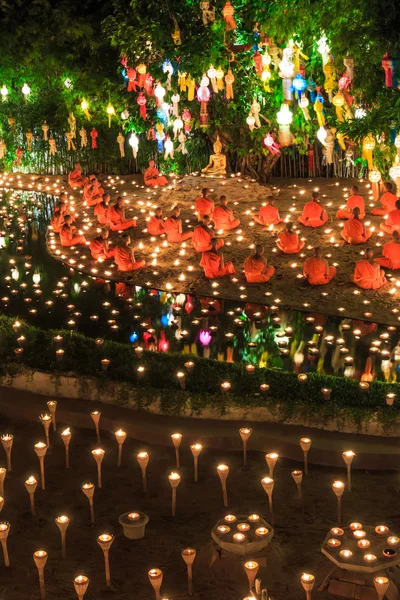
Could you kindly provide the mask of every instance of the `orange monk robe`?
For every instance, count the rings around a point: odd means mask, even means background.
[[[167,235],[167,240],[171,242],[181,242],[186,240],[192,238],[194,232],[180,233],[181,223],[181,219],[177,219],[173,217],[168,217],[164,222],[164,228]]]
[[[337,269],[333,266],[329,266],[326,260],[322,260],[315,257],[311,257],[304,262],[303,269],[304,276],[306,277],[308,282],[312,285],[324,285],[330,282],[337,273]]]
[[[215,224],[217,230],[228,230],[236,228],[240,225],[240,220],[235,218],[232,210],[221,206],[217,206],[214,210],[213,215],[213,220]]]
[[[144,182],[146,186],[152,187],[159,186],[163,186],[167,184],[168,180],[164,176],[160,176],[158,170],[154,167],[148,167],[144,172]]]
[[[346,208],[344,209],[339,209],[336,215],[336,218],[341,219],[349,219],[353,217],[353,209],[357,207],[360,209],[360,214],[359,216],[362,220],[365,216],[365,202],[363,197],[356,194],[351,196],[347,199]]]
[[[132,250],[125,247],[117,246],[115,249],[114,259],[120,272],[128,272],[142,268],[146,265],[144,260],[136,261]]]
[[[244,269],[245,275],[247,282],[252,283],[259,283],[268,282],[275,273],[275,268],[272,266],[267,266],[266,262],[259,260],[254,256],[249,256],[251,257],[246,258],[244,264]]]
[[[161,235],[165,233],[164,223],[162,218],[159,218],[153,215],[147,223],[147,229],[149,234],[153,236],[156,236]]]
[[[211,232],[208,229],[208,228],[202,225],[200,225],[195,227],[193,233],[192,242],[194,249],[198,252],[203,252],[211,250],[211,240],[213,236]],[[217,250],[221,248],[224,244],[224,241],[220,239],[217,243]]]
[[[381,215],[387,215],[391,211],[395,209],[395,204],[397,200],[397,196],[391,192],[385,192],[380,199],[381,208],[375,208],[371,210],[371,214],[380,216]]]
[[[53,214],[50,223],[54,232],[59,234],[64,223],[64,218],[63,214],[59,213],[60,214]]]
[[[88,192],[86,196],[86,205],[89,206],[95,206],[100,202],[102,201],[102,196],[103,196],[105,192],[103,188],[101,187],[95,187],[88,191]]]
[[[383,245],[382,254],[383,258],[378,257],[374,261],[383,267],[395,270],[396,269],[400,269],[400,244],[393,241],[391,241]]]
[[[387,218],[386,222],[382,222],[380,225],[380,229],[385,232],[392,235],[394,230],[400,231],[400,209],[395,209],[390,211]]]
[[[94,215],[97,217],[99,224],[107,226],[111,226],[111,222],[109,216],[109,206],[104,207],[103,203],[98,203],[94,210]]]
[[[84,187],[87,183],[89,181],[88,177],[84,177],[83,178],[81,169],[79,168],[80,169],[75,169],[71,171],[68,175],[68,182],[70,186],[74,189],[75,188]]]
[[[285,231],[279,235],[276,243],[279,249],[286,254],[296,254],[304,247],[305,243],[304,241],[300,241],[297,233],[290,234]]]
[[[370,230],[365,228],[362,222],[354,218],[349,218],[345,223],[343,229],[340,233],[344,240],[351,245],[355,245],[364,243],[371,237],[372,233]]]
[[[123,216],[118,212],[114,206],[110,206],[108,212],[108,217],[111,223],[110,227],[112,231],[117,231],[126,230],[130,228],[136,227],[136,221],[133,219],[128,220],[123,218]]]
[[[214,201],[207,199],[209,198],[200,197],[195,200],[195,209],[197,213],[199,220],[202,220],[205,215],[212,217],[214,209]]]
[[[92,256],[96,260],[107,260],[115,257],[115,248],[111,249],[108,248],[108,244],[107,240],[103,240],[101,237],[97,237],[90,242],[89,246]]]
[[[372,266],[368,260],[361,260],[356,263],[354,273],[350,277],[351,281],[363,289],[370,289],[375,290],[388,283],[383,273],[385,272],[380,269],[379,264],[374,263]]]
[[[284,220],[280,218],[278,209],[271,205],[262,206],[259,211],[258,216],[253,217],[254,221],[255,221],[261,225],[265,226],[274,225],[278,224]]]
[[[210,279],[219,278],[230,274],[234,274],[235,270],[232,262],[228,262],[221,266],[222,259],[220,255],[212,251],[207,251],[202,254],[202,258],[200,264],[204,269],[205,276]]]
[[[303,209],[302,215],[298,218],[298,222],[306,226],[309,226],[314,228],[319,227],[325,224],[328,220],[328,216],[323,206],[316,202],[312,201],[307,203],[306,203]]]
[[[68,247],[78,245],[82,245],[86,243],[86,238],[82,235],[75,235],[75,228],[70,227],[67,225],[63,225],[60,232],[60,242],[63,247]]]

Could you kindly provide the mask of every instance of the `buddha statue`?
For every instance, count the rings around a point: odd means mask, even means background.
[[[217,139],[213,145],[214,153],[210,156],[210,160],[208,165],[203,169],[202,168],[202,172],[212,176],[220,176],[226,174],[226,156],[221,153],[222,149],[222,144],[217,134]]]

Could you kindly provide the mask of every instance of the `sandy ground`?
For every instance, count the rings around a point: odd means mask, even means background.
[[[395,285],[396,277],[383,289],[376,291],[358,291],[348,279],[366,246],[346,246],[340,236],[340,222],[334,218],[338,208],[343,205],[353,183],[357,183],[367,205],[372,205],[370,183],[347,180],[275,180],[270,189],[259,186],[255,181],[232,177],[225,180],[188,176],[174,186],[154,191],[143,188],[138,177],[129,176],[122,179],[109,177],[104,182],[111,195],[124,194],[126,199],[126,216],[138,218],[138,228],[130,230],[136,249],[136,257],[145,259],[147,267],[133,275],[134,284],[152,286],[158,288],[261,303],[269,303],[278,298],[284,306],[369,320],[390,324],[398,324],[399,293]],[[236,270],[235,277],[211,282],[206,279],[199,264],[200,256],[192,249],[190,241],[185,244],[170,244],[165,248],[161,239],[151,242],[145,228],[149,211],[158,205],[163,206],[165,216],[176,202],[182,207],[182,216],[187,230],[195,226],[194,201],[204,184],[212,190],[212,196],[218,198],[221,193],[227,194],[236,216],[242,221],[239,229],[225,237],[224,260],[232,260]],[[276,195],[276,206],[280,209],[281,217],[296,221],[314,189],[318,189],[330,218],[326,226],[315,230],[299,226],[299,233],[306,243],[303,253],[292,256],[283,255],[276,247],[276,236],[282,228],[271,231],[254,224],[251,217],[257,212],[269,189]],[[329,262],[338,266],[338,275],[329,285],[310,287],[301,277],[303,263],[315,245],[321,245]],[[251,247],[256,241],[264,244],[266,257],[276,268],[276,274],[268,284],[247,284],[242,271],[244,259],[251,253]],[[110,279],[121,279],[114,266],[109,264],[104,268],[94,264],[87,250],[81,249],[73,251],[60,247],[57,240],[52,253],[58,258],[87,273],[95,267],[98,274]],[[75,195],[79,226],[84,228],[88,239],[94,237],[96,224],[93,218],[93,209],[84,210],[79,200],[79,195]],[[376,255],[380,254],[380,246],[390,239],[387,235],[378,235],[380,218],[367,216],[366,220],[376,229],[368,244],[376,248]],[[46,184],[50,189],[55,185],[49,177],[49,182],[41,181],[43,190]],[[21,180],[26,186],[27,176],[22,176]],[[111,237],[116,243],[118,236],[112,233]]]
[[[13,470],[5,480],[5,504],[0,520],[12,523],[9,538],[10,569],[6,569],[0,557],[1,594],[9,600],[39,598],[37,572],[31,556],[36,549],[45,549],[49,555],[45,573],[48,598],[76,599],[72,579],[80,573],[90,578],[87,600],[115,597],[124,600],[153,598],[153,593],[147,578],[147,570],[157,567],[164,571],[162,597],[180,599],[187,597],[185,567],[180,555],[182,549],[190,545],[198,551],[194,567],[194,598],[239,599],[248,595],[245,572],[239,559],[226,557],[209,566],[212,549],[210,533],[216,522],[227,513],[257,513],[269,520],[267,499],[259,480],[268,473],[263,454],[249,452],[247,469],[243,467],[241,453],[204,450],[200,457],[199,482],[193,483],[192,458],[184,439],[181,448],[181,483],[177,491],[177,518],[170,517],[171,491],[166,477],[175,466],[174,450],[155,446],[148,446],[131,439],[124,442],[122,467],[116,470],[116,441],[102,432],[102,445],[106,452],[103,464],[103,488],[95,492],[96,525],[90,525],[88,503],[80,488],[84,482],[96,480],[95,464],[90,452],[96,445],[94,429],[73,429],[70,450],[72,469],[64,470],[64,448],[59,434],[64,426],[59,424],[59,432],[51,434],[51,446],[46,457],[46,491],[36,490],[37,517],[32,518],[24,482],[30,474],[39,475],[38,464],[32,445],[44,438],[42,424],[15,423],[2,418],[1,430],[14,433]],[[260,568],[259,574],[273,599],[297,600],[304,596],[298,579],[304,570],[322,577],[327,563],[319,551],[328,529],[335,525],[336,500],[330,485],[336,479],[345,477],[345,470],[311,467],[309,477],[303,481],[304,515],[299,504],[291,474],[292,468],[301,468],[301,464],[279,460],[274,475],[275,535],[266,553],[268,566]],[[353,470],[353,491],[343,495],[343,522],[359,521],[367,525],[385,524],[398,533],[400,526],[398,477],[391,473],[370,473]],[[124,538],[118,522],[119,515],[129,510],[144,510],[150,517],[145,539],[133,542]],[[97,535],[108,531],[116,536],[110,554],[112,585],[111,592],[105,587],[102,553],[96,542]],[[214,467],[222,461],[229,465],[228,489],[229,509],[223,509],[220,483]],[[62,513],[72,518],[67,533],[67,559],[61,559],[59,532],[54,521]],[[140,472],[135,455],[145,449],[150,453],[147,495],[142,491]],[[5,467],[5,456],[1,448],[0,465]],[[323,599],[332,597],[326,592],[317,595]]]

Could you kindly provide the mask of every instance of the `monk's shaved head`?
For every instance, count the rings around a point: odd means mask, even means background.
[[[208,215],[204,215],[203,218],[203,222],[204,224],[208,224],[210,221],[210,216]]]
[[[394,240],[394,241],[398,242],[400,239],[400,235],[398,231],[396,230],[394,230],[392,236]]]
[[[208,191],[208,188],[202,188],[202,195],[205,197],[208,193],[209,189]]]
[[[263,245],[258,243],[255,247],[255,253],[259,255],[262,255],[264,252],[264,247]]]
[[[390,192],[392,191],[392,183],[390,182],[386,182],[384,185],[385,189]]]
[[[315,191],[313,192],[312,193],[312,200],[314,201],[319,202],[319,193]]]
[[[275,200],[274,196],[270,195],[267,198],[267,202],[271,205],[273,205],[275,201]]]
[[[374,255],[374,251],[373,248],[367,248],[365,252],[366,257],[368,260],[372,259]]]
[[[358,186],[354,185],[352,188],[352,192],[354,193],[358,193],[359,189]]]
[[[354,207],[352,212],[353,212],[354,217],[359,218],[360,214],[360,208],[358,207]]]
[[[293,225],[293,223],[291,222],[289,222],[287,223],[285,228],[288,233],[292,233]]]
[[[321,247],[314,247],[313,252],[314,256],[317,258],[321,258],[322,254],[322,250]]]
[[[109,230],[107,228],[103,228],[101,231],[101,236],[103,239],[107,239],[109,235]]]
[[[212,238],[210,242],[211,244],[212,249],[215,250],[216,250],[218,242],[218,239],[216,238]]]
[[[399,198],[396,202],[396,208],[400,210],[400,200]]]
[[[161,216],[162,212],[162,208],[161,207],[157,207],[155,210],[155,215],[157,216]]]

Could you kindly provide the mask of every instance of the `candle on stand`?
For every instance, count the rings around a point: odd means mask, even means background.
[[[11,471],[12,468],[11,463],[11,453],[13,442],[13,435],[9,434],[5,434],[1,436],[1,441],[6,454],[7,466],[7,471]]]
[[[97,541],[99,545],[103,551],[105,564],[105,571],[106,584],[109,588],[111,584],[110,568],[109,561],[109,551],[112,544],[114,540],[113,536],[107,533],[98,536]]]
[[[55,521],[60,531],[61,535],[61,541],[62,557],[66,559],[66,531],[68,527],[70,520],[66,515],[63,515],[56,517]]]
[[[91,483],[86,483],[84,484],[83,484],[81,489],[88,499],[89,500],[90,510],[90,515],[92,524],[96,523],[95,522],[94,509],[93,500],[95,488],[95,485]]]
[[[100,490],[102,487],[102,479],[101,468],[105,453],[104,449],[100,448],[95,448],[97,449],[92,450],[92,455],[95,460],[97,466],[97,470],[98,486]]]
[[[89,578],[83,575],[80,575],[74,578],[74,587],[79,600],[83,600],[85,594],[87,590],[89,583]]]
[[[2,522],[4,523],[0,523],[0,541],[2,548],[4,561],[4,565],[9,568],[10,563],[7,545],[7,540],[10,529],[10,523],[6,523]]]
[[[99,444],[101,443],[100,436],[99,421],[100,423],[101,412],[99,411],[92,411],[90,414],[92,419],[95,426],[96,433],[97,439],[97,443]]]
[[[248,578],[249,588],[250,595],[252,595],[252,591],[259,568],[259,564],[255,561],[247,561],[244,565],[244,569]]]
[[[150,583],[152,586],[155,593],[155,596],[156,600],[160,600],[160,590],[162,583],[163,577],[163,573],[160,569],[156,568],[153,569],[152,569],[148,572],[148,576]]]
[[[192,444],[190,448],[193,456],[194,462],[194,481],[197,482],[198,480],[198,458],[203,448],[202,444],[197,443],[196,444]]]
[[[217,471],[221,482],[223,497],[223,501],[224,507],[228,507],[228,502],[227,491],[226,482],[229,472],[229,468],[226,464],[221,464],[217,466]]]
[[[347,468],[347,477],[348,489],[350,493],[351,491],[351,466],[355,453],[351,450],[342,453],[342,456]]]
[[[245,467],[247,464],[247,443],[252,433],[252,429],[250,428],[241,428],[239,431],[240,436],[243,444],[243,463]]]
[[[304,473],[307,477],[308,473],[308,453],[310,449],[311,445],[311,439],[306,437],[304,437],[300,439],[300,445],[303,452],[304,462]]]
[[[43,442],[39,442],[35,444],[34,448],[37,455],[39,459],[40,467],[41,483],[41,487],[44,491],[45,489],[45,479],[44,460],[47,450],[48,446],[44,443]]]
[[[7,471],[6,468],[2,467],[0,467],[0,495],[3,499],[4,497],[4,482],[6,475]]]
[[[269,502],[269,510],[271,515],[271,519],[272,523],[274,522],[273,507],[273,503],[272,498],[274,486],[274,481],[272,478],[268,477],[264,477],[261,481],[263,489],[267,493]]]
[[[303,472],[300,470],[295,470],[291,473],[294,481],[296,485],[298,492],[298,496],[301,501],[302,499],[302,486]]]
[[[374,579],[374,584],[376,591],[378,595],[378,600],[383,600],[390,583],[389,579],[385,576],[375,576]]]
[[[176,468],[179,469],[180,467],[180,462],[179,449],[181,444],[182,438],[182,434],[178,433],[172,433],[171,438],[172,442],[175,449],[176,464]]]
[[[25,486],[27,491],[29,495],[31,512],[32,516],[35,516],[36,513],[35,508],[35,503],[34,496],[37,485],[37,481],[34,476],[31,475],[25,482]]]
[[[146,452],[141,452],[137,454],[137,460],[140,466],[142,474],[143,491],[147,493],[147,483],[146,472],[149,460],[149,454]]]
[[[196,557],[196,550],[192,548],[185,548],[181,554],[183,559],[187,567],[188,589],[188,595],[192,597],[193,591],[193,579],[192,566],[194,561]]]
[[[56,431],[56,419],[57,401],[55,400],[51,400],[47,402],[48,409],[52,419],[53,429],[53,431]]]
[[[275,466],[279,457],[278,453],[272,452],[274,453],[269,453],[265,455],[265,459],[267,463],[269,470],[269,477],[273,479],[273,474]]]
[[[307,573],[303,573],[301,577],[301,582],[302,586],[306,593],[306,600],[310,600],[311,598],[311,593],[315,583],[315,577],[312,575]]]
[[[332,488],[337,498],[338,506],[338,511],[337,515],[338,517],[337,521],[340,526],[341,522],[341,498],[343,494],[345,485],[343,482],[339,481],[334,481],[332,485]]]
[[[181,480],[181,476],[176,472],[171,472],[168,477],[169,482],[172,490],[172,516],[175,517],[176,511],[176,490]]]
[[[66,468],[70,468],[69,461],[69,446],[71,438],[72,435],[69,427],[68,426],[61,434],[62,439],[65,447],[65,456]]]
[[[119,429],[119,430],[115,432],[115,437],[117,441],[118,445],[118,452],[117,467],[121,467],[122,451],[122,447],[125,441],[127,436],[126,432],[121,429]]]
[[[4,499],[1,495],[0,498],[0,514],[2,510],[4,505]]]
[[[52,418],[50,414],[41,414],[39,418],[44,428],[46,440],[47,447],[50,447],[50,440],[49,435],[50,427],[52,420]]]
[[[47,552],[43,550],[38,550],[34,552],[33,557],[35,563],[38,571],[41,597],[41,600],[45,600],[45,589],[44,572],[44,568],[46,564],[48,556]]]

